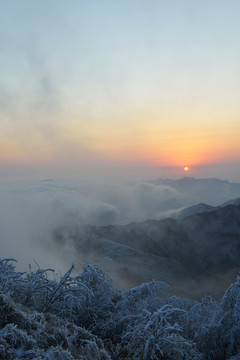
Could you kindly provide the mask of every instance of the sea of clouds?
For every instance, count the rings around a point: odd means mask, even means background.
[[[160,179],[152,181],[130,182],[122,184],[114,184],[89,181],[63,181],[45,180],[34,182],[2,183],[0,187],[0,220],[1,258],[13,257],[19,260],[19,269],[26,269],[26,264],[36,261],[40,267],[52,267],[62,272],[66,270],[72,262],[73,254],[75,250],[66,244],[61,246],[53,240],[53,233],[57,228],[74,227],[86,224],[99,226],[112,225],[122,225],[132,222],[139,222],[150,219],[161,219],[173,215],[180,209],[201,202],[208,202],[211,206],[226,201],[238,195],[238,188],[227,182],[212,179],[200,180],[190,178],[177,181],[169,181]]]

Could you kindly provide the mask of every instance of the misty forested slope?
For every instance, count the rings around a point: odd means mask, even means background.
[[[240,356],[240,307],[240,279],[231,285],[224,295],[219,304],[210,296],[205,297],[199,302],[173,295],[169,286],[162,282],[154,281],[124,292],[114,287],[111,278],[95,265],[85,265],[80,275],[72,276],[73,267],[56,282],[53,275],[53,270],[38,269],[34,271],[30,268],[27,273],[16,272],[13,265],[13,259],[2,259],[0,263],[0,356],[2,360],[30,359],[41,360],[119,360],[123,359],[148,360],[237,360]]]
[[[120,285],[126,288],[139,284],[143,281],[149,281],[153,279],[165,281],[171,285],[178,294],[185,295],[198,298],[210,293],[220,299],[225,289],[234,279],[239,270],[240,258],[240,205],[231,204],[226,206],[213,208],[193,215],[178,219],[149,220],[139,223],[132,223],[122,226],[83,226],[59,227],[54,233],[54,238],[59,246],[65,243],[74,247],[78,257],[83,255],[88,259],[103,264],[114,276]]]

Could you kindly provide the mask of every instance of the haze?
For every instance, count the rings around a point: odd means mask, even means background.
[[[177,216],[178,212],[192,205],[199,207],[199,201],[215,207],[239,196],[240,170],[240,124],[239,119],[240,65],[240,4],[238,0],[171,1],[155,0],[106,0],[72,1],[58,0],[9,0],[0,2],[0,232],[2,257],[14,257],[19,260],[19,268],[23,269],[35,259],[41,267],[51,267],[64,272],[74,260],[80,272],[83,263],[99,261],[103,264],[108,262],[110,271],[117,253],[123,246],[117,242],[108,248],[101,259],[95,258],[112,238],[97,239],[98,226],[117,226],[124,226],[132,222],[152,221]],[[125,249],[119,256],[121,269],[125,267]],[[143,259],[140,255],[135,271]],[[124,282],[128,275],[124,274],[120,280]],[[92,240],[94,247],[86,246]],[[86,225],[93,230],[84,231]],[[200,209],[209,209],[201,204]]]
[[[239,65],[240,61],[239,25],[240,3],[236,0],[213,0],[194,2],[189,0],[155,1],[109,1],[64,1],[8,0],[0,3],[0,41],[1,61],[0,84],[0,180],[22,180],[50,178],[106,179],[119,180],[165,177],[180,178],[183,174],[183,166],[189,166],[189,176],[206,177],[214,176],[234,181],[240,181],[239,159],[240,151],[239,136],[240,132],[239,111],[240,77]]]

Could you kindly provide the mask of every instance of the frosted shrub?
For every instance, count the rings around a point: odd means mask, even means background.
[[[114,305],[111,314],[111,316],[108,321],[105,320],[102,324],[102,331],[101,336],[105,338],[110,338],[114,343],[121,341],[122,337],[130,326],[135,326],[135,323],[138,322],[142,315],[145,318],[146,314],[150,314],[159,307],[160,301],[160,295],[165,297],[169,290],[169,286],[162,282],[154,281],[149,283],[141,285],[123,293],[117,296],[114,300]]]
[[[57,347],[52,347],[46,351],[45,357],[46,355],[46,360],[74,360],[74,358],[71,353],[67,350],[62,350],[64,349],[60,346],[55,346]]]
[[[202,326],[207,324],[212,323],[215,321],[219,307],[216,301],[213,297],[209,296],[208,296],[204,298],[203,298],[200,303],[197,302],[187,311],[182,319],[182,322],[185,332],[189,338],[194,339],[195,335]]]
[[[80,314],[79,313],[78,323],[92,330],[97,334],[101,333],[102,322],[106,323],[111,317],[112,313],[115,308],[115,304],[117,300],[121,296],[121,292],[113,287],[112,279],[106,274],[96,265],[86,265],[83,267],[83,271],[80,276],[81,282],[90,291],[86,295],[82,304],[82,310]]]
[[[209,316],[196,333],[196,341],[200,350],[205,354],[207,360],[225,360],[240,353],[240,279],[238,278],[236,282],[229,287],[225,293],[220,304],[219,309],[213,316]]]
[[[159,304],[159,298],[166,297],[170,290],[170,287],[166,283],[159,281],[153,281],[149,283],[143,283],[143,284],[128,291],[124,294],[124,306],[134,308],[142,308],[155,309]]]
[[[15,325],[13,324],[9,324],[0,330],[0,353],[1,359],[11,359],[16,360],[14,359],[20,358],[19,356],[35,346],[36,342],[33,337],[27,334],[27,332],[20,329]],[[31,352],[30,350],[29,353]]]
[[[181,312],[185,310],[176,309],[170,305],[165,305],[152,314],[145,312],[137,322],[134,327],[130,327],[123,337],[123,341],[128,349],[134,354],[132,359],[190,359],[200,359],[197,352],[193,348],[193,344],[181,335],[182,329],[178,324],[172,322],[172,315],[177,312]]]
[[[14,297],[17,293],[20,299],[22,299],[24,291],[25,291],[25,284],[26,282],[22,275],[25,273],[15,272],[15,268],[12,262],[16,262],[16,260],[11,258],[7,258],[9,259],[4,259],[0,260],[0,293],[8,294]]]
[[[0,359],[49,360],[108,360],[113,359],[162,360],[238,360],[240,356],[240,279],[228,288],[219,306],[213,297],[207,296],[199,302],[170,295],[170,287],[164,283],[153,281],[124,292],[114,287],[111,278],[95,265],[85,265],[81,275],[72,276],[73,266],[58,281],[49,279],[49,274],[54,274],[53,269],[31,271],[31,267],[28,273],[15,272],[13,259],[2,259],[0,263]]]

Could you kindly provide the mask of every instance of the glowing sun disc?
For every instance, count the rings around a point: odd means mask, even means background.
[[[189,171],[189,167],[185,166],[184,169],[184,171]]]

